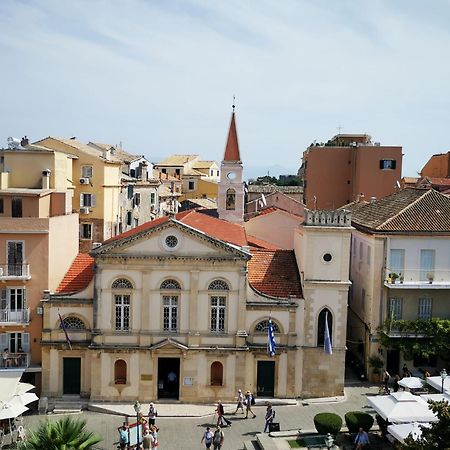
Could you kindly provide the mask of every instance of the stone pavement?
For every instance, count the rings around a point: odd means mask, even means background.
[[[205,448],[200,443],[204,428],[215,424],[214,405],[193,405],[156,403],[159,413],[157,424],[160,428],[159,437],[159,450],[193,450]],[[343,418],[345,413],[352,410],[369,410],[365,395],[368,393],[375,394],[379,387],[366,384],[356,386],[346,387],[346,397],[336,401],[329,401],[324,403],[317,401],[299,401],[294,405],[276,406],[276,422],[280,423],[280,430],[314,429],[313,417],[319,412],[335,412]],[[250,440],[263,431],[264,423],[265,406],[258,406],[253,407],[257,418],[245,420],[242,414],[234,415],[230,413],[229,417],[233,425],[224,429],[225,439],[224,450],[242,450],[244,441]],[[99,432],[105,440],[96,447],[111,450],[117,448],[114,444],[117,440],[117,429],[124,420],[123,414],[134,413],[131,405],[124,405],[124,409],[116,412],[121,414],[110,414],[87,411],[75,416],[87,420],[87,429]],[[31,415],[23,417],[26,429],[34,428],[40,420],[45,420],[46,416]],[[286,449],[286,440],[278,438],[274,441],[279,449]],[[48,415],[49,420],[54,420],[62,416]],[[226,411],[234,410],[234,406],[227,406]],[[142,410],[146,413],[147,405]],[[162,417],[167,415],[171,417]]]

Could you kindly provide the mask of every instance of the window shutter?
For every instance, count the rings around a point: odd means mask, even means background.
[[[96,206],[96,196],[95,194],[91,194],[91,205],[89,206],[94,207]]]
[[[22,347],[25,353],[28,353],[30,350],[30,333],[22,333]]]
[[[79,226],[79,236],[80,238],[84,238],[83,231],[83,226],[85,225],[81,224]]]
[[[27,289],[25,288],[22,289],[23,304],[23,308],[26,308],[27,296]]]
[[[7,293],[6,288],[2,288],[0,294],[0,308],[1,310],[5,310],[7,307]]]
[[[0,347],[2,350],[2,351],[6,348],[10,349],[9,348],[8,337],[8,333],[0,333]]]
[[[82,194],[80,194],[80,207],[84,207],[84,195]]]
[[[128,199],[132,199],[134,190],[133,189],[133,185],[129,184],[131,185],[128,185],[127,189]]]

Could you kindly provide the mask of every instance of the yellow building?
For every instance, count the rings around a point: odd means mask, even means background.
[[[82,143],[74,139],[68,139],[48,137],[35,143],[35,144],[75,156],[73,167],[72,183],[75,193],[73,201],[73,207],[80,215],[80,250],[84,252],[90,251],[93,242],[102,242],[118,233],[121,175],[121,168],[123,161],[107,149],[100,149]]]

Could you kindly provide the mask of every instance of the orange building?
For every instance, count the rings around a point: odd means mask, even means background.
[[[450,177],[450,151],[442,154],[436,154],[432,156],[422,169],[421,173],[420,173],[422,177],[442,178],[446,178]]]
[[[304,203],[308,208],[317,209],[331,209],[340,207],[355,200],[362,195],[367,199],[374,197],[381,198],[395,192],[396,187],[401,178],[402,162],[402,146],[382,146],[378,142],[373,143],[370,136],[365,134],[338,134],[324,144],[311,144],[303,154],[302,165],[299,174],[304,184]]]

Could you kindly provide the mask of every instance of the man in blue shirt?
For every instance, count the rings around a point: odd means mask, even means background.
[[[129,443],[129,432],[126,423],[123,423],[123,426],[119,428],[119,443],[120,449],[126,449]]]
[[[358,434],[356,435],[354,443],[356,444],[356,450],[360,450],[370,443],[369,440],[368,433],[362,429],[360,426]]]

